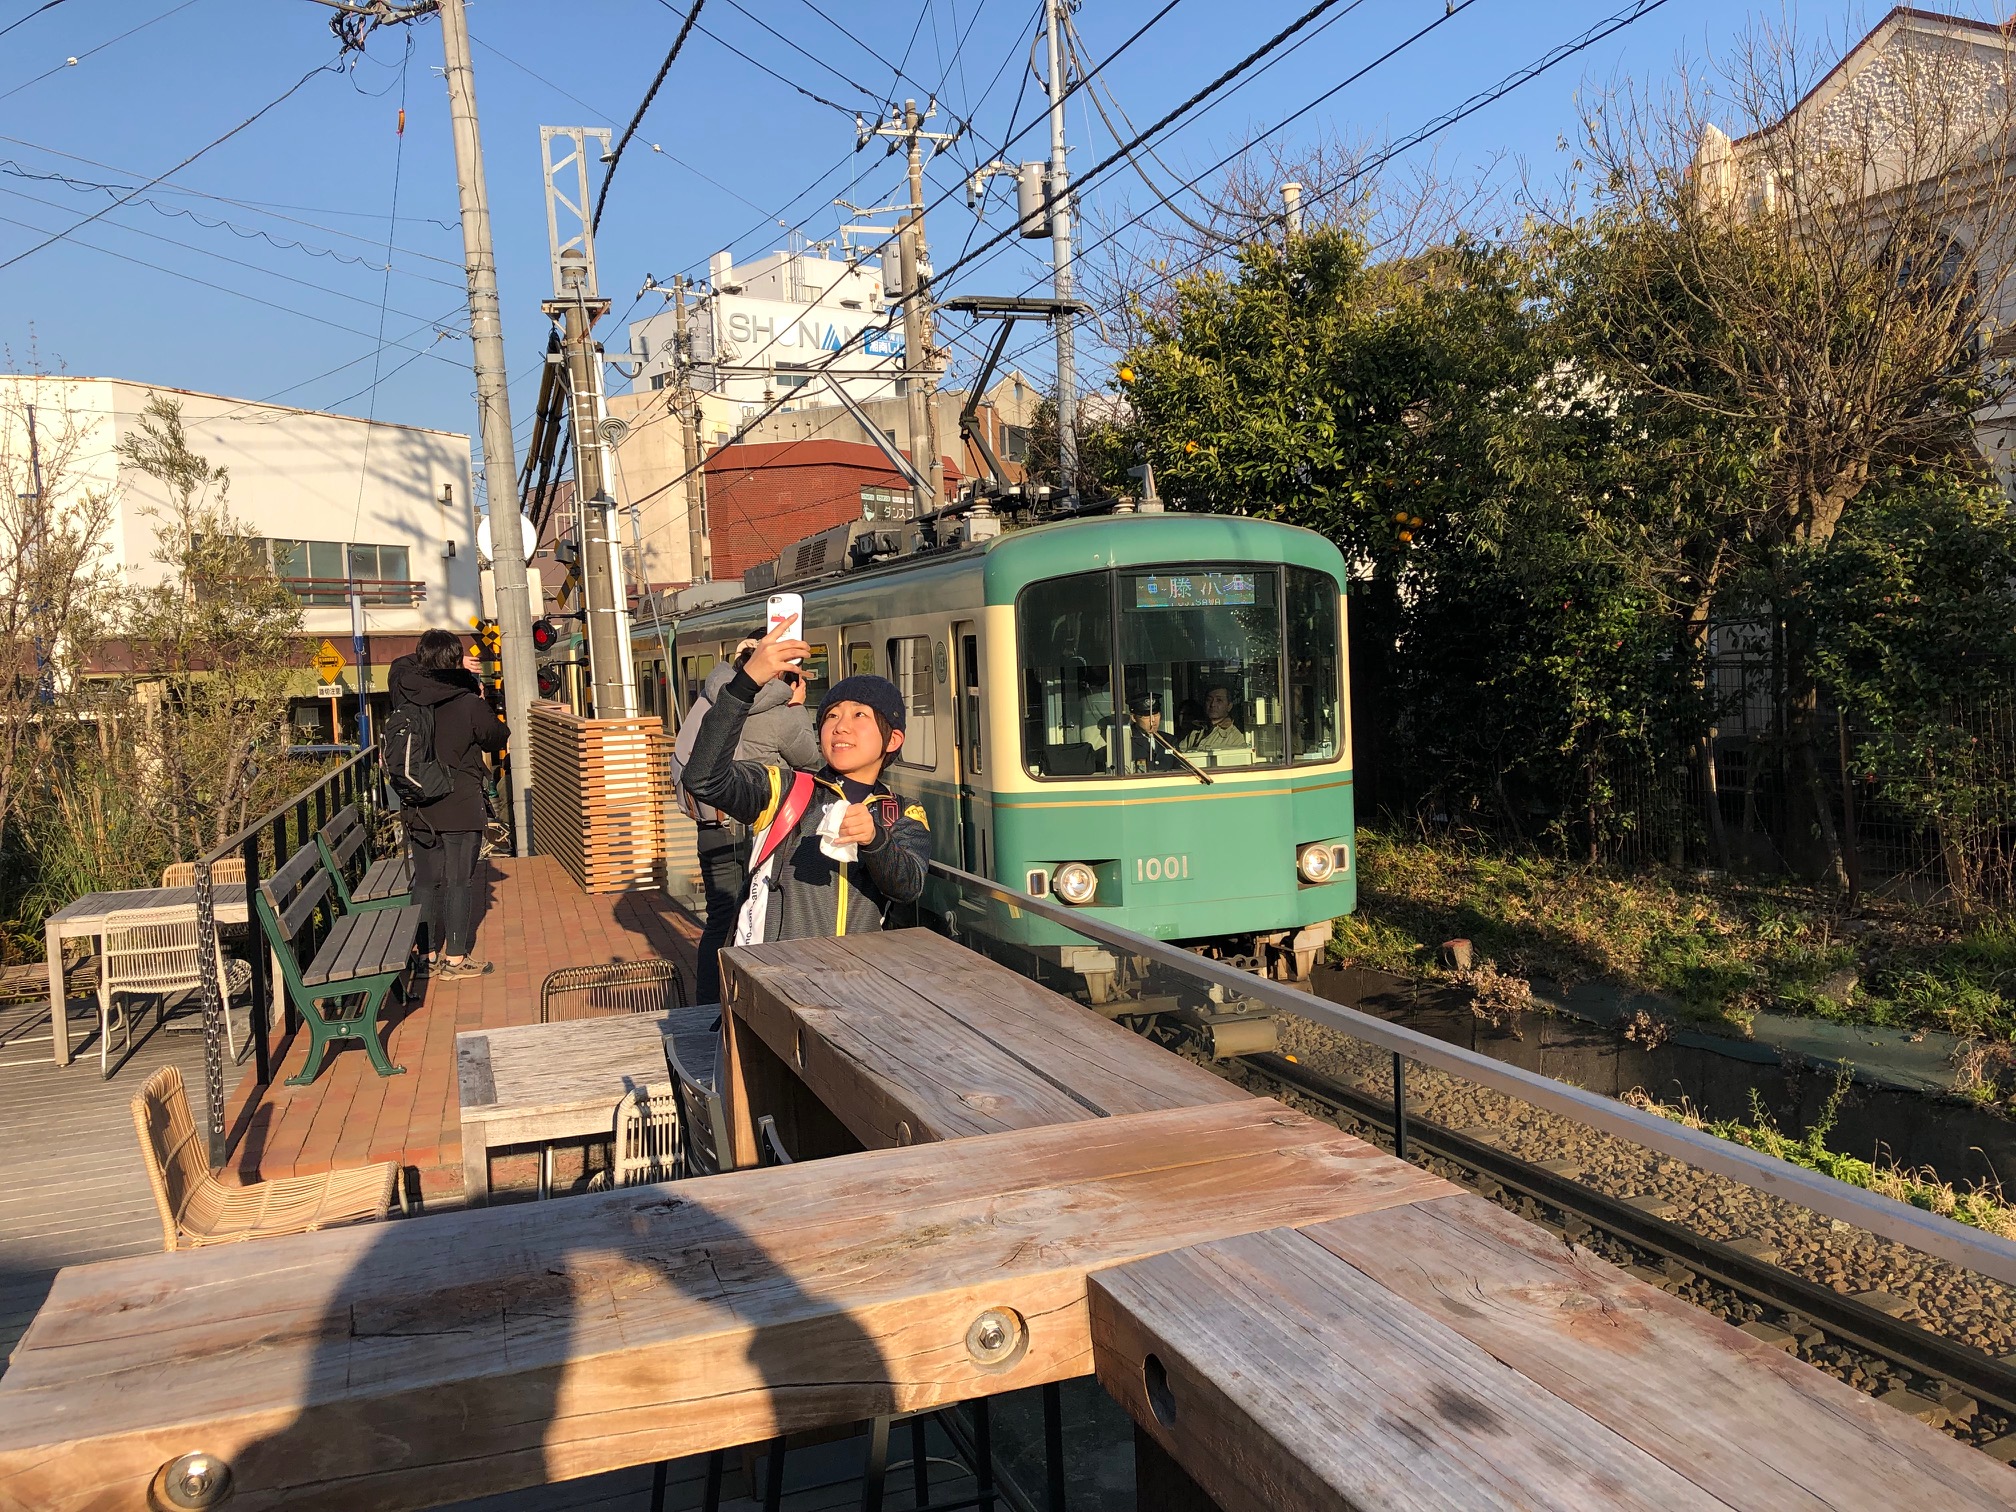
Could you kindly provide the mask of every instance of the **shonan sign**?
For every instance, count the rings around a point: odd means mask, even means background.
[[[724,340],[735,350],[718,354],[725,365],[769,366],[780,360],[805,361],[824,353],[845,353],[835,364],[840,367],[877,367],[903,357],[904,347],[900,332],[884,329],[881,320],[865,312],[722,295],[717,297],[717,315]],[[849,346],[866,327],[866,337]]]

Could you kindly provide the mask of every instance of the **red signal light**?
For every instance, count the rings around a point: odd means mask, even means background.
[[[559,640],[558,630],[550,620],[542,618],[534,622],[532,629],[532,639],[535,650],[544,652],[553,648]]]

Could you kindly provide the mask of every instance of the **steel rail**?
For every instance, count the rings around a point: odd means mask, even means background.
[[[1405,1120],[1408,1143],[1579,1219],[1635,1247],[1670,1258],[1717,1285],[1814,1323],[1830,1341],[1846,1343],[1906,1366],[1921,1375],[1961,1387],[1982,1405],[2016,1415],[2016,1369],[1971,1347],[1898,1318],[1807,1279],[1504,1151],[1410,1113]],[[1350,1118],[1394,1134],[1394,1105],[1386,1099],[1355,1089],[1278,1055],[1262,1054],[1239,1058],[1250,1070],[1345,1112]]]
[[[2016,1243],[1643,1111],[1598,1094],[1470,1051],[1097,919],[1089,912],[1035,898],[935,860],[931,872],[963,889],[992,898],[1011,910],[1049,921],[1130,956],[1144,958],[1290,1014],[1320,1023],[1404,1058],[1477,1083],[1700,1168],[2008,1284],[2016,1285]]]

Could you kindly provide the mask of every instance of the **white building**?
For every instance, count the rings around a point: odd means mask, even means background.
[[[121,463],[120,440],[136,434],[155,394],[179,403],[190,451],[228,472],[227,508],[242,528],[264,539],[277,572],[292,584],[304,608],[297,722],[308,739],[317,719],[327,739],[326,705],[317,707],[314,655],[326,637],[347,661],[338,683],[352,703],[360,685],[360,661],[369,664],[368,690],[382,692],[389,662],[411,650],[421,630],[439,627],[467,633],[480,605],[468,438],[464,435],[109,378],[0,374],[0,474],[16,493],[41,485],[67,501],[95,495],[111,499],[110,521],[99,546],[106,566],[131,588],[160,582],[171,570],[157,560],[157,524],[171,497],[163,482]],[[362,659],[353,645],[346,581],[353,576],[369,584]]]
[[[801,250],[780,250],[737,266],[725,251],[711,258],[709,284],[688,309],[693,386],[752,408],[803,387],[805,404],[831,404],[831,393],[809,370],[822,366],[840,378],[852,396],[863,401],[901,395],[904,349],[899,309],[885,299],[881,263],[829,257],[822,246]],[[668,309],[630,325],[631,351],[644,357],[639,384],[657,389],[675,381],[676,311]]]

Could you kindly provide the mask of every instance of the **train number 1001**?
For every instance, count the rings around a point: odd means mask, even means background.
[[[1184,879],[1189,877],[1189,858],[1187,854],[1161,857],[1136,858],[1136,880],[1149,882]]]

